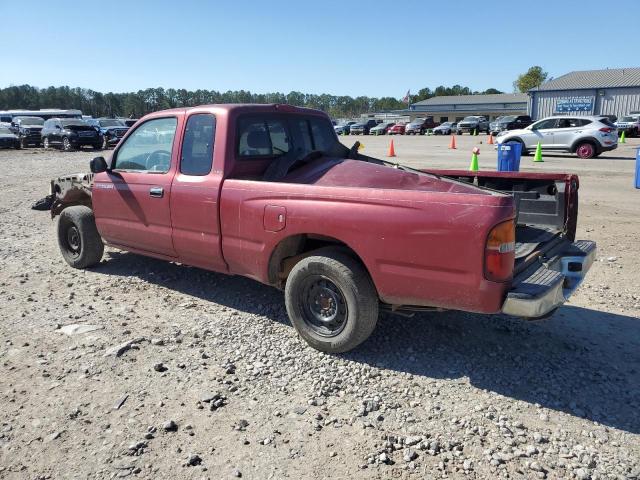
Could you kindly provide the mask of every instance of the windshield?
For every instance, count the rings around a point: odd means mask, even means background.
[[[101,127],[117,127],[124,126],[122,122],[120,120],[114,119],[106,119],[104,120],[100,120],[98,121]]]
[[[468,116],[463,119],[463,121],[475,121],[479,118],[475,116]]]
[[[24,125],[43,125],[44,123],[44,119],[40,117],[39,117],[20,116],[22,117],[16,117],[14,118],[14,122],[19,122],[23,124]]]
[[[61,123],[63,127],[72,126],[87,126],[87,124],[81,120],[75,119],[63,119],[62,118]]]
[[[0,134],[5,135],[13,133],[9,130],[10,129],[4,127],[0,127]]]
[[[506,116],[504,117],[503,117],[499,120],[501,124],[502,123],[511,122],[516,120],[517,117],[515,116]]]
[[[635,119],[631,116],[624,116],[619,120],[622,122],[633,122],[634,120]]]
[[[453,123],[451,122],[445,122],[440,125],[443,127],[448,127],[453,125]]]

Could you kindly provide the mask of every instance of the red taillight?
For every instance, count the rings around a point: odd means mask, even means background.
[[[602,127],[604,128],[600,128],[599,131],[607,133],[609,133],[614,129],[607,127]]]
[[[514,221],[509,221],[496,225],[490,232],[487,239],[485,251],[485,277],[489,280],[499,282],[503,282],[508,280],[512,277],[514,265],[515,253],[515,226]]]

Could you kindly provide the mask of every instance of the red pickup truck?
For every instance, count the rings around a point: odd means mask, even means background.
[[[284,105],[212,105],[155,112],[139,120],[114,150],[108,163],[102,156],[90,161],[91,173],[53,179],[44,208],[58,217],[58,240],[63,257],[72,267],[85,268],[99,264],[105,244],[124,250],[219,272],[242,275],[284,290],[287,313],[298,332],[310,345],[325,352],[342,352],[354,348],[372,333],[381,310],[404,311],[453,309],[490,314],[501,313],[528,318],[549,316],[574,291],[595,259],[595,243],[574,240],[578,205],[578,177],[566,174],[441,171],[420,171],[359,154],[357,141],[351,149],[340,143],[329,118],[323,112]]]

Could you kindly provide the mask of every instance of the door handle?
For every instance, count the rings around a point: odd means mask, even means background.
[[[149,191],[149,195],[152,197],[161,198],[163,197],[164,191],[162,187],[151,187]]]

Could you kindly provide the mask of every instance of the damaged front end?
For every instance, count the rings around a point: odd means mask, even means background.
[[[70,175],[51,180],[50,190],[50,194],[34,203],[32,209],[41,211],[50,210],[52,219],[59,214],[65,208],[72,205],[84,205],[92,208],[92,199],[91,192],[93,184],[94,173],[80,173],[78,174]]]

